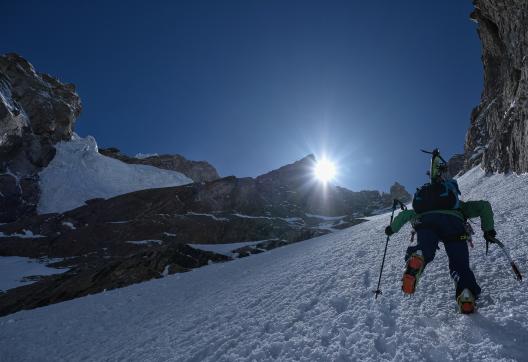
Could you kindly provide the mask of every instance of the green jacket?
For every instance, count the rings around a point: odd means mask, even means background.
[[[437,210],[418,214],[412,209],[401,211],[393,221],[390,228],[396,233],[408,222],[421,216],[432,213],[438,213],[449,214],[457,217],[464,221],[473,218],[480,217],[482,231],[488,231],[494,229],[494,225],[493,212],[490,204],[488,201],[481,200],[475,201],[460,202],[460,208],[455,210]]]

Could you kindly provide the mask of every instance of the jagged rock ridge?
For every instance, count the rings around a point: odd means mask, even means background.
[[[176,171],[182,173],[196,182],[212,181],[220,178],[220,177],[217,171],[212,165],[205,161],[194,161],[188,160],[181,155],[175,154],[168,155],[168,154],[150,156],[143,158],[131,157],[121,153],[119,149],[112,147],[108,148],[99,148],[99,153],[119,160],[126,163],[148,165],[168,170]]]

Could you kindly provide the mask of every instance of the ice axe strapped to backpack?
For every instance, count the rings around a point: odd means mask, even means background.
[[[430,154],[432,155],[431,162],[431,167],[429,173],[430,178],[432,183],[438,182],[442,180],[443,173],[447,172],[447,163],[442,157],[438,148],[436,148],[432,151],[428,151],[421,149],[422,153]]]

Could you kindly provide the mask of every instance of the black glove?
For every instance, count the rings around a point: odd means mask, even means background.
[[[483,237],[484,235],[485,240],[490,243],[494,243],[495,242],[494,238],[495,238],[497,234],[495,230],[494,229],[490,229],[492,230],[485,231]]]
[[[385,229],[385,234],[388,236],[392,236],[390,235],[394,234],[394,232],[391,227],[392,226],[387,226]]]

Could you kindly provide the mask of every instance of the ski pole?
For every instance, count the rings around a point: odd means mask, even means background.
[[[378,283],[377,288],[373,293],[375,293],[375,299],[377,299],[378,295],[382,294],[380,287],[382,275],[382,273],[384,266],[386,255],[388,244],[390,237],[391,236],[387,236],[386,241],[383,257],[380,271]],[[396,199],[394,199],[393,203],[391,217],[389,226],[390,224],[391,226],[394,217],[394,213],[396,209],[397,205],[398,207],[398,204],[403,211],[405,209],[405,205],[400,201]]]
[[[492,239],[494,243],[496,243],[509,261],[513,271],[516,276],[517,281],[522,281],[522,275],[519,270],[518,268],[512,259],[506,247],[502,242],[497,239],[493,237]]]

